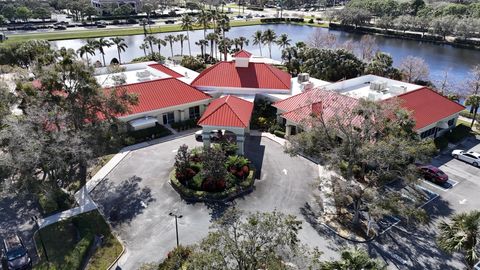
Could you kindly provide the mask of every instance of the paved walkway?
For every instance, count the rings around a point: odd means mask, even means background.
[[[97,206],[89,195],[92,191],[115,167],[132,151],[156,144],[193,134],[197,130],[188,130],[186,131],[180,132],[161,138],[129,146],[123,148],[87,182],[85,186],[75,193],[74,197],[78,206],[74,208],[66,210],[38,220],[39,227],[42,228],[60,221],[65,220],[71,217],[97,209]]]

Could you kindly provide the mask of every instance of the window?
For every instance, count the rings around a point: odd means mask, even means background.
[[[172,112],[164,114],[163,115],[163,124],[170,124],[174,122],[174,113]]]
[[[448,124],[449,127],[454,125],[455,121],[455,118],[453,118],[449,120],[447,124]]]
[[[189,110],[189,119],[195,119],[200,117],[200,110],[199,106],[194,106],[196,107],[190,107]]]
[[[425,138],[432,136],[434,133],[435,135],[436,127],[435,127],[433,128],[432,128],[428,130],[421,133],[420,135],[422,139]]]

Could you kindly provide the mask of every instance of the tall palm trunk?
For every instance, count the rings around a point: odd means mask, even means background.
[[[117,47],[117,49],[119,64],[121,64],[122,63],[121,58],[121,53],[120,48]]]
[[[187,37],[188,41],[187,39],[188,45],[189,55],[192,56],[191,51],[191,47],[190,40],[189,31],[187,31]]]
[[[170,42],[171,53],[172,61],[174,56],[173,49],[173,44],[174,43]]]
[[[105,55],[105,53],[104,52],[100,53],[102,54],[103,64],[105,66],[106,66]]]
[[[476,120],[477,115],[479,107],[478,106],[475,106],[474,110],[473,108],[473,118],[471,123],[471,127],[469,128],[473,129],[474,124]]]

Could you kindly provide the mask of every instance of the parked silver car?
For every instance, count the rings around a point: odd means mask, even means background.
[[[471,164],[477,167],[479,167],[480,163],[480,153],[475,152],[471,151],[466,151],[457,149],[452,151],[452,156],[455,158]]]

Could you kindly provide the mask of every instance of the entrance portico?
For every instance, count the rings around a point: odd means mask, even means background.
[[[209,147],[212,141],[212,134],[219,131],[229,132],[234,133],[237,146],[238,146],[238,154],[243,155],[244,153],[244,145],[245,137],[249,132],[250,121],[253,108],[253,103],[250,102],[237,97],[228,95],[214,100],[207,108],[197,124],[201,126],[203,130],[202,135],[204,146]]]

